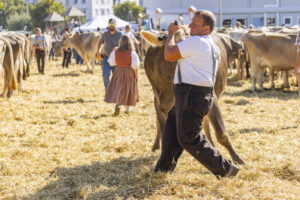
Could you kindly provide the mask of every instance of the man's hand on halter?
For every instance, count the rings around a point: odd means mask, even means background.
[[[168,34],[171,35],[171,34],[174,35],[180,28],[180,26],[179,25],[175,25],[175,23],[171,23],[168,28]]]

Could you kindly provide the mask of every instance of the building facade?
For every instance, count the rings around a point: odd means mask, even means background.
[[[156,8],[160,8],[162,10],[161,17],[161,27],[165,29],[167,28],[168,24],[176,19],[181,15],[183,18],[186,24],[190,22],[188,11],[188,7],[192,5],[198,9],[202,9],[209,10],[215,14],[217,22],[217,26],[229,25],[233,26],[237,20],[248,27],[251,24],[256,27],[272,25],[278,26],[285,25],[287,26],[300,25],[300,0],[212,0],[208,1],[194,0],[172,0],[168,1],[154,0],[142,0],[141,5],[145,8],[150,21],[154,28],[157,24],[157,16],[155,12]]]
[[[112,8],[113,4],[113,0],[65,0],[65,4],[67,9],[72,8],[70,7],[74,6],[79,9],[86,14],[86,20],[88,21],[98,16],[105,15],[109,15],[113,14],[113,10]]]
[[[113,3],[114,5],[119,3],[123,3],[127,1],[135,2],[138,6],[140,1],[141,0],[113,0]]]

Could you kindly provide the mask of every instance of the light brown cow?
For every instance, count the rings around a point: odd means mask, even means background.
[[[87,66],[87,72],[89,72],[90,70],[90,64],[92,61],[92,68],[91,72],[93,73],[94,69],[95,61],[95,56],[98,50],[98,45],[101,35],[97,32],[90,32],[86,33],[80,33],[73,35],[72,33],[70,34],[66,34],[63,38],[61,44],[63,48],[67,47],[71,47],[75,48],[78,53],[82,58]]]
[[[5,32],[1,34],[1,35],[7,38],[9,38],[10,41],[13,41],[17,43],[18,45],[15,46],[11,45],[13,46],[14,62],[15,72],[17,79],[19,87],[19,91],[23,91],[24,90],[23,79],[25,79],[26,75],[26,70],[27,62],[25,58],[29,58],[27,57],[26,57],[28,52],[25,50],[28,43],[27,42],[27,38],[23,35],[19,33],[11,32]],[[11,93],[12,95],[12,90]]]
[[[178,62],[167,62],[164,58],[164,46],[166,38],[166,35],[159,36],[159,35],[152,33],[143,31],[141,34],[149,43],[154,44],[148,50],[145,57],[145,61],[144,65],[147,76],[152,86],[154,94],[154,105],[156,110],[157,120],[157,135],[152,151],[159,149],[161,137],[164,127],[168,112],[174,104],[173,82],[175,69]],[[221,59],[217,74],[215,88],[215,94],[212,109],[204,119],[203,126],[204,131],[208,138],[213,144],[210,133],[209,126],[209,121],[210,121],[215,130],[217,139],[229,152],[233,160],[241,164],[245,163],[235,151],[226,132],[217,99],[222,93],[227,83],[227,69],[228,71],[227,53],[228,49],[224,45],[224,41],[229,42],[225,37],[223,39],[223,43],[220,36],[213,32],[212,37],[220,49]],[[178,42],[186,38],[181,30],[176,35],[175,40]]]
[[[259,81],[259,89],[263,92],[263,73],[266,67],[271,71],[285,71],[292,70],[296,65],[297,48],[294,44],[296,36],[297,35],[291,34],[271,33],[263,32],[261,33],[250,33],[246,34],[244,40],[248,50],[251,62],[251,68],[252,90],[256,92],[256,82]],[[286,76],[285,77],[284,87],[290,87]],[[271,79],[271,87],[275,86],[274,85],[273,79]]]
[[[17,89],[18,87],[15,71],[15,67],[14,53],[18,52],[16,51],[12,51],[14,50],[13,47],[17,49],[19,48],[18,44],[16,42],[12,41],[4,36],[1,36],[0,34],[0,40],[3,41],[6,46],[6,48],[5,55],[3,60],[4,80],[4,85],[3,92],[1,96],[5,98],[7,97],[11,97],[12,93],[12,91]]]

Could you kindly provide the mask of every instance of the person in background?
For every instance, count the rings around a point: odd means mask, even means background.
[[[71,61],[71,54],[72,52],[70,47],[68,48],[63,48],[63,57],[62,68],[66,67],[67,69]],[[65,30],[65,34],[69,34],[71,33],[71,29],[70,28],[66,28]]]
[[[33,48],[34,46],[37,61],[38,71],[40,74],[44,74],[45,62],[45,58],[46,44],[46,40],[45,36],[41,34],[41,30],[40,28],[36,28],[36,36],[34,37]]]
[[[116,69],[114,73],[106,91],[105,98],[105,102],[110,103],[116,103],[115,109],[114,116],[118,116],[120,112],[120,106],[122,105],[126,106],[125,114],[129,114],[129,106],[135,106],[139,99],[138,90],[138,70],[140,63],[138,56],[135,51],[131,39],[127,35],[123,35],[120,42],[120,46],[114,51],[110,55],[108,61],[111,66],[116,66]]]
[[[77,49],[73,48],[73,53],[76,64],[80,64],[79,63],[82,65],[83,64],[83,60],[76,50]]]
[[[237,21],[235,24],[235,28],[239,29],[243,27],[241,27],[241,22]]]
[[[102,71],[102,75],[105,88],[106,90],[108,86],[110,79],[109,81],[111,71],[114,72],[115,67],[111,67],[109,63],[108,64],[108,59],[111,53],[119,44],[119,42],[122,36],[122,34],[120,31],[116,30],[116,23],[115,19],[111,18],[109,21],[108,31],[107,31],[103,33],[99,42],[98,49],[100,50],[102,45],[104,45],[103,50]]]
[[[123,34],[128,36],[132,41],[133,42],[136,44],[139,44],[139,40],[138,42],[137,40],[131,31],[131,29],[130,25],[126,25],[125,28],[125,30]]]

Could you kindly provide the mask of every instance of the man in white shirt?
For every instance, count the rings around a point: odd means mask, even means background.
[[[221,155],[201,131],[203,118],[211,109],[213,98],[213,90],[216,74],[220,60],[220,54],[218,48],[210,36],[215,24],[215,17],[210,11],[197,11],[189,26],[190,30],[190,37],[176,45],[174,37],[180,26],[171,23],[168,29],[168,37],[165,46],[164,54],[165,60],[172,62],[178,61],[174,79],[175,106],[169,111],[167,120],[164,129],[162,141],[162,151],[161,156],[155,167],[155,171],[172,171],[176,168],[176,163],[183,150],[187,151],[217,177],[234,176],[238,173],[239,168]]]
[[[45,36],[41,34],[41,30],[40,28],[36,28],[36,36],[34,37],[33,46],[34,47],[37,61],[38,71],[40,74],[44,74],[45,63],[45,59],[46,41]]]

